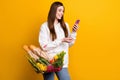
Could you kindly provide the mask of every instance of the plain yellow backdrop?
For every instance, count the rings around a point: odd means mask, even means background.
[[[80,19],[81,20],[80,27],[77,33],[77,39],[75,45],[70,48],[70,59],[69,70],[71,77],[72,80],[120,80],[120,1],[118,0],[60,0],[58,1],[62,1],[65,6],[65,21],[69,23],[71,29],[76,19]],[[25,56],[26,52],[21,47],[25,44],[31,45],[29,44],[39,45],[38,41],[38,37],[40,26],[43,22],[47,20],[47,16],[50,6],[54,0],[0,0],[0,80],[39,80],[43,79],[41,74],[36,74],[31,66],[28,62]]]

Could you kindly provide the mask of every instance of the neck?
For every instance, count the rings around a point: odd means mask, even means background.
[[[54,24],[58,24],[58,20],[56,19],[55,18]]]

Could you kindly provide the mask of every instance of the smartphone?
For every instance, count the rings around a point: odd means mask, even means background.
[[[80,21],[81,20],[76,20],[75,24],[78,25]]]
[[[73,32],[77,32],[74,30],[76,26],[75,25],[78,25],[80,21],[79,19],[75,21],[75,23],[72,29]]]

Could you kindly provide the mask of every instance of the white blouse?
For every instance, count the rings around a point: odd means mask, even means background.
[[[68,48],[73,45],[76,39],[76,32],[74,32],[70,33],[70,31],[69,27],[67,23],[66,24],[68,31],[68,35],[72,37],[74,40],[70,43],[62,42],[62,39],[65,38],[64,32],[60,24],[61,23],[59,23],[55,25],[54,25],[57,38],[53,41],[51,39],[50,32],[48,27],[48,23],[46,22],[42,24],[40,28],[39,37],[39,41],[40,45],[42,48],[44,50],[48,53],[51,58],[52,59],[56,54],[62,52],[60,51],[65,51],[66,53],[64,57],[64,63],[63,67],[68,67],[68,62],[69,58],[68,51],[69,49]]]

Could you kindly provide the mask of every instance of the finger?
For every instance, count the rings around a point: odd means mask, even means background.
[[[73,27],[76,29],[78,29],[78,26]]]
[[[77,25],[72,26],[76,28],[77,27],[78,28],[80,26]]]
[[[73,32],[76,32],[74,31],[76,30],[72,29]]]
[[[74,39],[70,39],[66,41],[71,42],[74,41],[72,40]]]
[[[78,26],[76,25],[74,25],[73,28]]]
[[[72,42],[73,40],[72,38],[71,40],[67,40],[68,42]]]
[[[77,29],[78,31],[78,26],[76,26],[72,29],[76,31]]]
[[[69,40],[73,40],[72,36]]]
[[[74,24],[74,26],[78,26],[78,24]]]
[[[74,25],[73,28],[78,28],[78,25]]]
[[[73,28],[73,31],[76,32],[78,30],[75,28]]]

